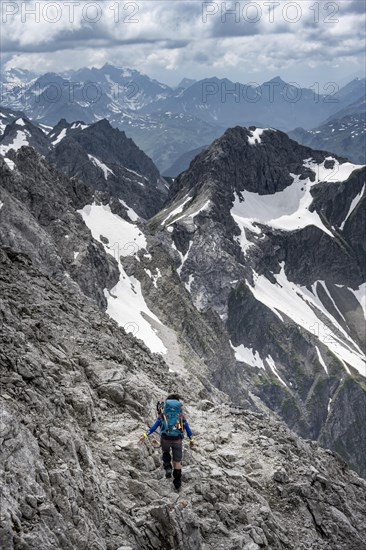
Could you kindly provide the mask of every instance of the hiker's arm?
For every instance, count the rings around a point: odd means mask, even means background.
[[[146,433],[149,435],[153,433],[159,427],[161,423],[161,421],[160,416],[155,422],[149,429]]]
[[[193,434],[191,429],[186,418],[184,420],[184,427],[186,431],[189,438],[192,439]]]

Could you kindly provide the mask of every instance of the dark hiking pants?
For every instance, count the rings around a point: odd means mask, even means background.
[[[174,462],[181,462],[183,455],[183,439],[169,439],[162,437],[161,440],[161,446],[163,454],[163,464],[165,470],[172,469],[171,459]]]

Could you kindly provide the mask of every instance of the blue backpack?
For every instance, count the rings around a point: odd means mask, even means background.
[[[182,412],[183,408],[182,404],[177,400],[168,399],[170,400],[166,400],[162,413],[160,433],[165,435],[169,437],[173,437],[182,436],[184,431],[184,417]]]

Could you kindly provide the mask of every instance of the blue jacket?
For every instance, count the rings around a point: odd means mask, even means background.
[[[150,427],[147,433],[147,435],[149,435],[155,431],[161,424],[161,419],[162,418],[158,417],[154,424]],[[193,434],[191,429],[189,425],[187,420],[184,417],[184,428],[186,431],[189,438],[191,438]]]

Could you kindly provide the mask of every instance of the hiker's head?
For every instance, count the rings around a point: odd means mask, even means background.
[[[179,402],[180,398],[179,394],[170,394],[169,396],[168,394],[167,400],[178,400]]]

